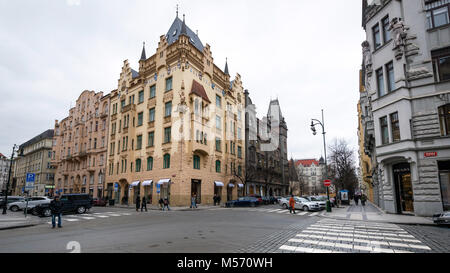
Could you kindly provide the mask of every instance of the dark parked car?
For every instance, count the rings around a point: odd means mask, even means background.
[[[71,213],[75,212],[79,214],[83,214],[93,206],[93,199],[87,194],[63,194],[60,199],[63,204],[62,213]],[[35,207],[35,213],[42,217],[47,217],[51,216],[50,204],[42,204]]]
[[[262,195],[258,195],[252,194],[247,197],[252,197],[258,199],[259,205],[263,204],[263,200],[261,196]]]
[[[235,200],[226,202],[226,207],[255,207],[259,205],[259,201],[257,198],[253,197],[241,197],[237,200]]]
[[[106,206],[107,203],[105,199],[99,198],[93,198],[93,206]]]
[[[433,215],[433,219],[434,223],[438,224],[439,225],[450,225],[450,212],[446,212],[442,213]]]
[[[270,197],[264,196],[261,197],[264,205],[266,205],[270,204],[271,200],[270,202]]]

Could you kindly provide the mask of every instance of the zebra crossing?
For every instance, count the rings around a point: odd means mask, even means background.
[[[286,214],[290,214],[290,212],[288,209],[278,208],[280,209],[266,208],[213,208],[215,209],[210,209],[210,211],[224,210],[241,211],[255,212],[266,213],[280,214],[281,215]],[[292,214],[290,215],[297,216],[307,216],[311,217],[320,215],[324,213],[325,213],[325,211],[317,212],[312,212],[302,211],[296,210],[296,215]]]
[[[128,216],[133,215],[133,213],[123,212],[104,212],[100,213],[93,213],[85,214],[67,215],[63,215],[62,220],[64,222],[77,222],[85,220],[105,219],[106,218],[115,217]],[[52,222],[48,220],[47,224],[52,224]]]
[[[353,253],[357,252],[370,253],[403,253],[430,252],[432,249],[398,226],[394,224],[367,222],[359,222],[329,219],[323,219],[311,225],[293,238],[290,239],[279,248],[278,252],[297,253]]]

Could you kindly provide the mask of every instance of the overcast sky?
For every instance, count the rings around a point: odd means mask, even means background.
[[[137,71],[143,40],[146,44],[147,56],[154,55],[160,36],[166,34],[176,15],[176,5],[180,4],[179,15],[186,14],[186,23],[194,31],[198,30],[203,45],[210,44],[215,64],[223,69],[227,57],[231,76],[241,75],[244,87],[248,89],[260,117],[267,112],[270,99],[278,98],[289,129],[288,140],[288,156],[296,158],[318,158],[323,152],[322,135],[313,136],[310,130],[311,117],[319,119],[324,108],[328,145],[335,138],[344,138],[357,150],[357,111],[359,72],[361,65],[361,44],[365,36],[361,23],[361,0],[338,1],[332,0],[313,1],[297,0],[286,1],[260,0],[249,1],[235,0],[220,1],[204,0],[181,0],[161,1],[140,0],[0,0],[0,153],[10,156],[13,144],[21,144],[48,129],[53,129],[55,119],[61,120],[67,116],[69,110],[83,90],[102,91],[106,94],[116,88],[122,65],[126,58]]]

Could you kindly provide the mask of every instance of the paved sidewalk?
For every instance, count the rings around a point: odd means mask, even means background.
[[[0,214],[0,230],[19,228],[23,227],[27,227],[37,225],[41,223],[41,220],[37,217],[29,216],[28,215],[26,219],[25,216],[9,215],[8,214],[4,215]]]
[[[191,209],[189,206],[177,207],[173,207],[169,205],[171,210],[176,211],[185,211],[202,210],[206,210],[216,208],[224,207],[224,205],[217,206],[207,205],[197,205],[199,206],[195,209]],[[105,207],[114,208],[120,208],[131,209],[136,210],[136,209],[135,205],[119,205],[109,206],[109,205]],[[147,209],[150,210],[160,210],[162,209],[158,206],[151,205],[147,205]]]
[[[335,219],[348,220],[360,221],[377,222],[387,223],[402,224],[425,225],[435,225],[431,217],[423,217],[407,215],[390,214],[386,213],[376,206],[370,202],[366,202],[366,206],[362,206],[361,204],[357,205],[356,206],[352,200],[351,206],[342,206],[338,208],[333,208],[331,213],[326,212],[319,215],[322,217]]]

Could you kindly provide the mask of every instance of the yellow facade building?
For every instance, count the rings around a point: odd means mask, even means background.
[[[200,204],[212,204],[214,194],[220,195],[223,202],[243,194],[243,186],[240,181],[244,177],[245,165],[245,125],[244,92],[240,75],[236,74],[234,79],[230,80],[227,63],[223,71],[215,65],[209,45],[204,46],[196,34],[177,16],[166,35],[161,36],[155,53],[147,59],[144,44],[138,71],[133,70],[126,59],[118,83],[118,88],[111,93],[111,99],[106,185],[106,192],[108,199],[114,199],[116,204],[134,204],[137,197],[145,196],[150,203],[157,205],[160,198],[168,198],[172,206],[189,206],[193,194]]]

